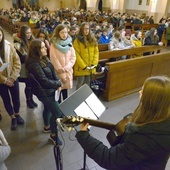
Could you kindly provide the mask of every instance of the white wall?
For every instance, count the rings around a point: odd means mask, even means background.
[[[13,8],[12,7],[12,1],[10,0],[0,0],[0,8],[7,9]]]
[[[146,0],[142,0],[142,5],[138,5],[138,2],[140,1],[136,0],[126,0],[126,7],[124,8],[132,10],[137,10],[148,11],[149,7],[150,6],[146,6]]]

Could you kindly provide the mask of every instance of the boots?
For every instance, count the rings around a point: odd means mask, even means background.
[[[38,106],[37,103],[35,103],[33,99],[32,97],[31,101],[35,108],[36,107]]]
[[[32,108],[34,108],[35,107],[31,101],[31,99],[30,99],[26,101],[27,105],[27,107]]]
[[[31,87],[26,87],[25,89],[25,93],[27,101],[26,100],[27,106],[27,107],[32,108],[39,106],[37,104],[37,102],[36,104],[33,100],[33,95],[31,89]]]

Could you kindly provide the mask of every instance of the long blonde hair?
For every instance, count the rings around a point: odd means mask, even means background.
[[[80,27],[77,37],[79,41],[84,43],[87,48],[89,42],[90,46],[91,45],[97,46],[98,44],[93,32],[91,31],[90,26],[88,22],[83,22]],[[90,27],[89,28],[90,30],[88,35],[86,37],[84,34],[84,28],[86,25]]]
[[[163,121],[170,118],[170,78],[169,78],[165,76],[153,76],[155,77],[150,77],[146,79],[143,86],[141,99],[139,104],[134,113],[132,116],[131,122],[137,124],[135,125],[139,126],[150,123],[155,123]]]

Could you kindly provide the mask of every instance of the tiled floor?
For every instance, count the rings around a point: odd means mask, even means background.
[[[0,98],[0,107],[3,118],[0,123],[0,127],[3,131],[11,147],[12,152],[9,157],[5,162],[9,170],[55,170],[56,168],[54,156],[53,151],[53,147],[52,143],[48,140],[49,134],[43,132],[42,105],[34,95],[34,99],[38,102],[38,108],[32,109],[27,108],[25,100],[24,89],[24,85],[20,83],[21,108],[20,113],[25,120],[25,125],[18,127],[16,131],[10,131],[10,118],[7,114]],[[63,170],[77,170],[83,168],[83,151],[77,142],[75,138],[75,131],[69,132],[62,132],[59,134],[64,144],[61,149],[62,149]],[[134,111],[137,106],[139,101],[139,97],[138,93],[135,93],[117,100],[110,102],[103,102],[107,109],[100,118],[101,121],[105,121],[115,123],[122,119],[123,116],[129,113]],[[99,139],[109,147],[106,137],[108,130],[103,129],[95,127],[92,127],[90,131],[93,136]],[[87,157],[87,169],[92,170],[103,170],[94,161]],[[6,40],[12,41],[10,35],[5,31]],[[170,165],[169,161],[166,170],[170,170]],[[75,87],[74,89],[71,91],[75,91]]]

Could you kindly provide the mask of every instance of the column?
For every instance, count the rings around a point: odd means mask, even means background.
[[[150,0],[150,4],[148,10],[148,15],[150,16],[154,16],[154,19],[155,23],[158,23],[159,21],[162,17],[162,16],[167,14],[167,12],[168,0],[162,0],[164,1],[160,0]]]
[[[112,11],[117,11],[122,13],[125,12],[125,3],[126,5],[125,0],[110,0],[110,7]]]

